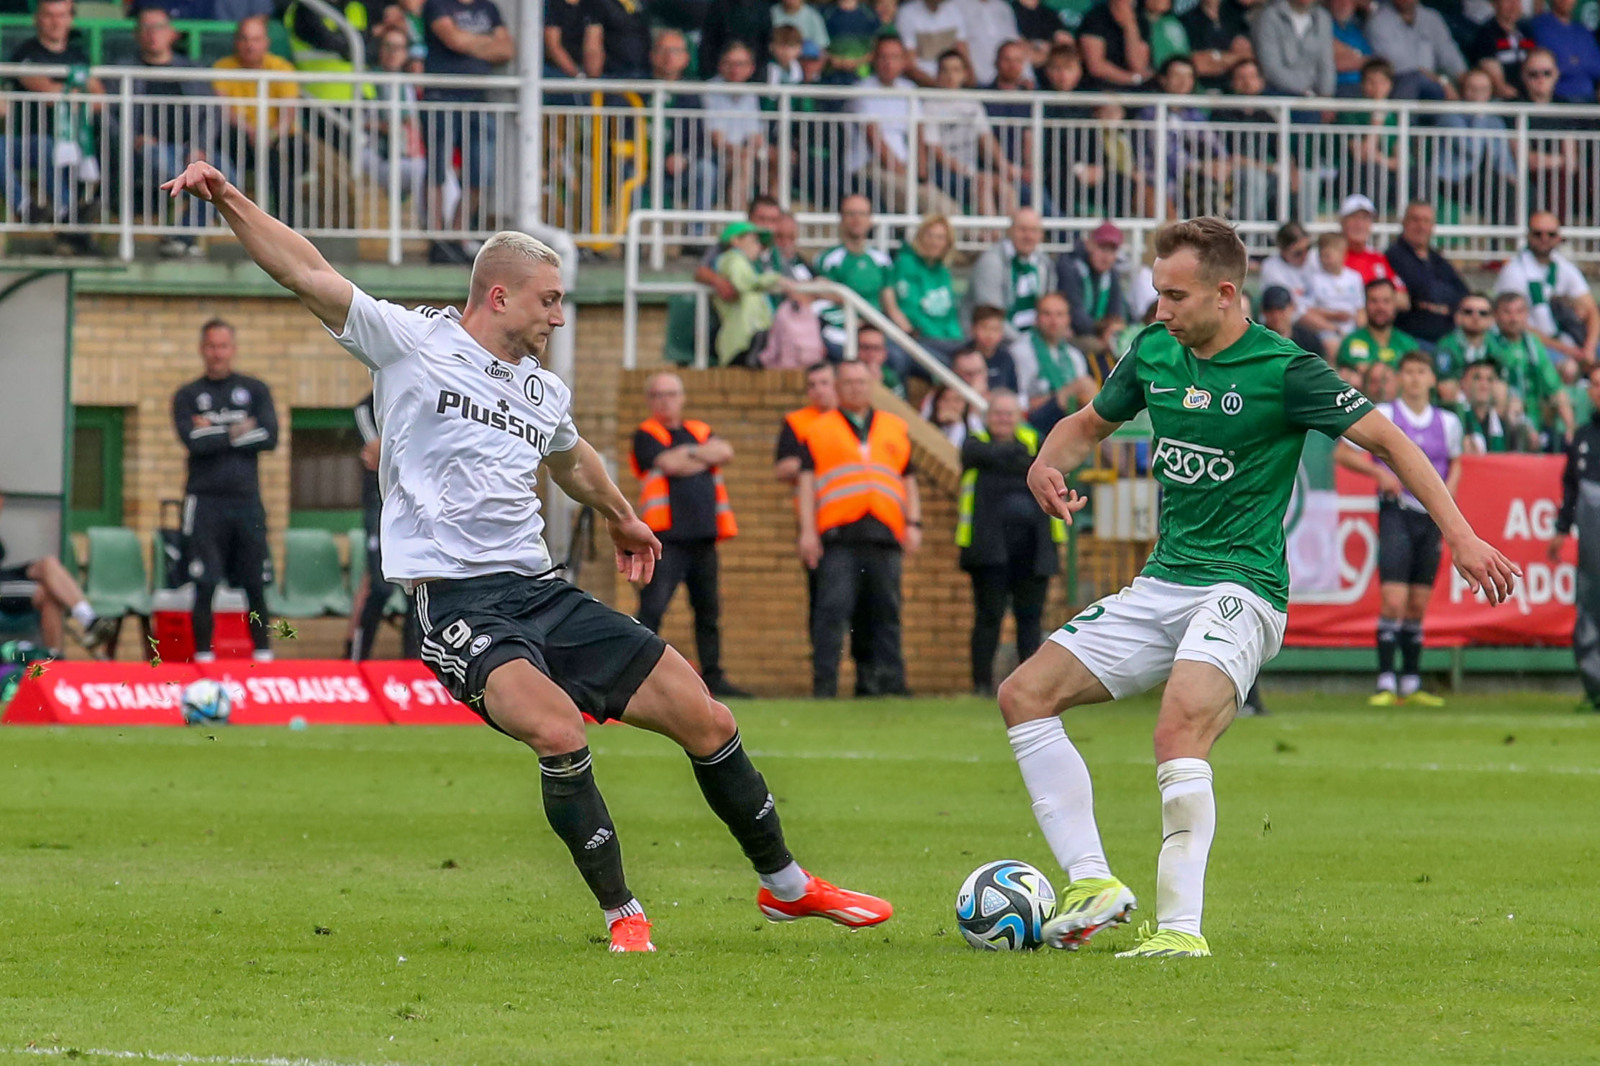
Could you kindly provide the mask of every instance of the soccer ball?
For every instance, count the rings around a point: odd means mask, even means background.
[[[969,875],[961,887],[956,902],[956,915],[962,934],[971,946],[984,950],[1030,950],[1042,946],[1042,926],[1053,916],[1056,900],[1054,889],[1042,872],[1026,863],[1015,860],[1000,860],[983,865]]]
[[[189,684],[183,691],[181,707],[184,720],[187,725],[218,725],[227,723],[231,712],[231,695],[225,686],[214,680],[202,679]]]

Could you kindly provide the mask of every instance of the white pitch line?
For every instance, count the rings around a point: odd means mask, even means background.
[[[370,1063],[275,1056],[263,1057],[237,1056],[214,1056],[146,1051],[31,1046],[19,1048],[0,1048],[0,1054],[26,1055],[69,1058],[92,1057],[151,1062],[216,1066],[401,1066],[395,1063],[374,1064]]]

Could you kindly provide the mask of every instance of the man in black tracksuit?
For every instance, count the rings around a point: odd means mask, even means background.
[[[1568,447],[1563,480],[1563,499],[1548,552],[1552,563],[1558,562],[1565,540],[1576,524],[1579,531],[1576,583],[1576,616],[1572,644],[1579,674],[1590,709],[1600,710],[1600,369],[1595,369],[1588,377],[1588,395],[1597,408],[1589,422],[1576,430]]]
[[[232,325],[214,318],[201,327],[201,346],[205,375],[177,390],[172,403],[176,433],[189,452],[183,527],[188,547],[188,572],[195,585],[193,624],[197,660],[211,660],[213,628],[212,597],[222,580],[246,593],[256,659],[271,659],[264,589],[273,576],[258,478],[258,453],[275,449],[278,441],[278,423],[270,391],[262,381],[232,372],[236,341]]]

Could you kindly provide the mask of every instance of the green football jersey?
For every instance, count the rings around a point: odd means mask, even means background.
[[[1387,343],[1380,343],[1367,328],[1363,327],[1355,330],[1344,339],[1337,354],[1336,365],[1363,369],[1375,360],[1397,368],[1400,359],[1408,353],[1419,349],[1419,343],[1408,334],[1397,328],[1391,328]]]
[[[1373,409],[1365,396],[1342,381],[1325,360],[1253,322],[1239,341],[1210,359],[1201,359],[1175,341],[1160,323],[1141,330],[1092,403],[1098,415],[1121,423],[1148,409],[1153,434],[1152,471],[1163,490],[1156,545],[1142,573],[1189,587],[1234,582],[1254,591],[1280,610],[1287,610],[1288,578],[1283,525],[1307,432],[1314,429],[1334,438]]]
[[[837,245],[826,250],[816,261],[816,273],[823,278],[843,284],[863,297],[872,307],[881,309],[881,290],[894,284],[893,262],[887,252],[870,246],[861,254],[852,253],[844,245]],[[843,326],[845,319],[843,307],[831,304],[820,313],[824,324],[838,328]]]

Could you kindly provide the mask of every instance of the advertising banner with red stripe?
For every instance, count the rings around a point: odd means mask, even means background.
[[[1524,571],[1510,602],[1493,608],[1456,573],[1445,547],[1425,623],[1425,639],[1429,646],[1458,646],[1468,644],[1569,646],[1574,620],[1576,544],[1569,540],[1559,561],[1552,565],[1545,556],[1560,506],[1563,457],[1547,455],[1464,456],[1456,501],[1477,533],[1504,553]],[[1289,521],[1290,603],[1286,646],[1342,647],[1374,645],[1379,603],[1377,501],[1373,480],[1341,468],[1323,467],[1310,439]]]
[[[232,699],[231,721],[238,725],[286,725],[298,718],[311,725],[380,725],[390,723],[371,692],[359,664],[340,660],[281,660],[263,663],[250,660],[220,660],[197,665],[202,675],[227,685]]]
[[[373,660],[360,664],[369,689],[383,711],[395,724],[412,725],[481,725],[484,721],[464,705],[453,698],[423,662],[412,660]]]
[[[155,667],[133,663],[59,661],[35,664],[20,683],[1,720],[6,724],[135,726],[146,725],[182,725],[182,694],[184,687],[202,677],[196,668],[187,664],[166,664]]]

